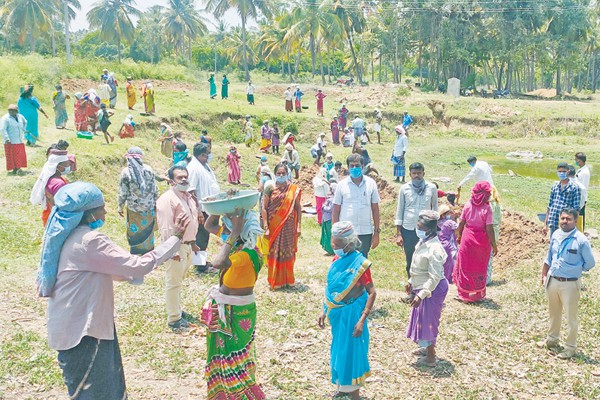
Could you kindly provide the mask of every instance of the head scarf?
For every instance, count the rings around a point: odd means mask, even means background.
[[[189,149],[186,149],[186,150],[179,152],[174,152],[173,155],[173,163],[176,164],[177,164],[183,161],[186,161],[187,158],[189,153]],[[187,161],[186,164],[187,166]]]
[[[243,247],[247,249],[254,249],[259,237],[264,234],[264,230],[260,226],[259,214],[254,210],[247,210],[244,216],[245,223],[240,234],[240,237],[244,243]],[[232,231],[232,224],[231,220],[227,216],[223,216],[222,220],[225,225],[229,231]]]
[[[39,297],[51,297],[57,277],[59,259],[63,244],[74,229],[80,224],[85,211],[100,207],[105,204],[102,193],[95,185],[84,182],[74,182],[59,189],[54,198],[55,205],[52,210],[43,237],[41,257],[37,277],[38,293]]]
[[[353,234],[354,230],[351,222],[349,221],[338,221],[337,223],[333,224],[331,233],[333,237],[338,238],[344,238],[349,236]]]
[[[397,125],[395,128],[395,132],[398,134],[405,134],[405,130],[403,126],[401,125]]]
[[[490,194],[491,196],[492,187],[490,183],[486,181],[481,181],[476,183],[472,190],[472,196],[470,200],[471,203],[476,206],[480,206],[489,202]]]
[[[142,161],[143,152],[140,147],[134,146],[129,148],[127,153],[125,155],[126,160],[127,158],[128,170],[131,178],[138,186],[142,195],[146,195],[146,191],[148,186],[144,178],[144,169]]]
[[[56,155],[58,154],[50,154],[47,161],[44,165],[40,174],[32,190],[30,197],[30,202],[34,205],[46,206],[46,198],[45,191],[48,181],[56,172],[58,164],[62,162],[69,161],[69,159],[65,150],[64,154]]]

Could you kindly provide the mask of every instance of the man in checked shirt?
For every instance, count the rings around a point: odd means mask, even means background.
[[[546,233],[549,228],[550,230],[550,237],[559,228],[559,218],[560,212],[564,209],[571,208],[576,210],[580,209],[581,194],[578,186],[569,180],[568,174],[569,164],[562,162],[557,165],[557,173],[559,181],[552,186],[547,210],[546,214],[544,232]]]

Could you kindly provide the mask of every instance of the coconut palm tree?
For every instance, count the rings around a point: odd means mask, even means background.
[[[99,0],[87,14],[87,18],[91,28],[100,30],[99,37],[107,42],[112,41],[117,41],[118,61],[121,61],[121,42],[130,43],[134,38],[135,28],[131,19],[132,16],[140,17],[141,13],[135,6],[135,0]]]
[[[64,24],[65,38],[66,53],[67,63],[71,65],[72,59],[70,44],[70,21],[75,18],[76,10],[80,10],[81,6],[79,0],[62,0]]]
[[[7,35],[10,31],[14,31],[18,32],[18,43],[23,44],[28,37],[30,46],[30,51],[34,53],[36,40],[40,35],[48,33],[52,28],[52,20],[57,11],[56,5],[57,3],[53,0],[6,0],[0,9],[0,17],[6,18],[4,28]]]
[[[241,32],[243,60],[246,81],[250,79],[248,63],[248,54],[249,50],[247,42],[247,30],[246,28],[249,18],[256,19],[260,13],[266,17],[271,17],[271,5],[269,0],[207,0],[207,9],[211,11],[216,18],[220,18],[230,9],[236,9],[241,20]]]
[[[329,0],[326,2],[328,7],[331,7],[342,23],[351,53],[359,85],[363,83],[362,72],[356,55],[356,51],[353,40],[353,35],[362,33],[366,24],[366,20],[364,14],[363,6],[359,0]]]
[[[191,64],[191,46],[192,40],[197,38],[200,34],[204,34],[208,31],[207,27],[202,20],[199,12],[195,7],[195,0],[170,0],[164,14],[163,21],[166,34],[173,43],[175,49],[180,49],[180,55],[185,52],[186,37],[188,42],[188,60]]]

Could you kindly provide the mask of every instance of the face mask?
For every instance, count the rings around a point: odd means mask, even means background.
[[[362,176],[362,167],[358,166],[360,167],[354,167],[349,169],[349,173],[351,178],[358,178]]]
[[[452,216],[448,215],[446,216],[445,217],[446,221],[447,220],[451,219],[451,217]]]
[[[411,180],[413,186],[418,187],[422,187],[424,183],[424,179],[420,178],[416,178]]]
[[[88,225],[92,230],[95,230],[101,228],[104,224],[104,220],[97,220],[94,216],[94,220],[93,222],[89,222]]]
[[[419,239],[423,240],[424,239],[428,236],[426,231],[424,231],[419,229],[415,229],[417,230],[415,231]]]
[[[189,183],[184,183],[186,184],[178,184],[174,185],[175,190],[177,190],[181,192],[187,192],[189,188]]]
[[[213,158],[213,156],[211,152],[208,156],[207,161],[207,162],[211,162]]]
[[[470,166],[473,167],[475,166],[475,163],[469,163]]]
[[[224,241],[226,241],[230,235],[228,234],[221,234],[221,239]]]
[[[342,256],[343,258],[346,254],[343,248],[341,249],[333,249],[335,255],[336,255],[341,258]]]
[[[65,167],[63,171],[62,170],[61,175],[67,175],[71,173],[71,166],[66,166],[68,167]]]
[[[557,175],[560,180],[565,180],[567,177],[567,173],[565,172],[557,172]]]
[[[276,175],[275,180],[277,183],[281,183],[282,184],[287,182],[287,176],[277,176]]]
[[[237,151],[235,149],[231,149],[230,151],[231,153],[235,153]]]

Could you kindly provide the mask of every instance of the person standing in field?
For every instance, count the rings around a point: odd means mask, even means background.
[[[260,151],[268,153],[271,146],[271,141],[272,131],[270,127],[269,126],[269,122],[270,121],[267,120],[263,121],[263,125],[261,128],[261,138]]]
[[[576,229],[576,223],[578,216],[578,210],[571,208],[562,209],[559,218],[561,227],[552,234],[548,253],[542,268],[542,284],[545,288],[548,304],[550,322],[546,340],[537,344],[541,347],[545,346],[553,350],[559,347],[562,315],[565,311],[568,326],[565,347],[557,356],[562,359],[568,359],[574,356],[577,350],[577,341],[579,324],[578,317],[578,305],[580,298],[582,273],[591,270],[595,265],[595,261],[591,246],[585,235]]]
[[[438,203],[437,190],[434,184],[428,182],[424,179],[425,173],[424,165],[416,161],[409,166],[409,172],[411,181],[401,186],[398,196],[398,202],[395,219],[395,224],[397,229],[396,236],[396,244],[404,249],[406,260],[406,269],[407,275],[410,279],[410,269],[415,248],[419,240],[416,230],[420,212],[430,210],[437,211],[438,207]]]
[[[111,124],[110,117],[114,114],[112,111],[108,111],[105,103],[102,103],[100,109],[97,114],[98,118],[98,123],[104,135],[107,145],[114,141],[114,137],[108,131],[108,129]]]
[[[173,165],[168,171],[171,188],[159,197],[156,203],[156,212],[158,227],[163,243],[169,239],[177,230],[177,220],[189,220],[189,223],[181,236],[181,245],[177,254],[172,256],[165,264],[165,280],[167,324],[175,332],[179,332],[188,328],[189,324],[185,317],[189,315],[182,310],[181,303],[182,282],[191,264],[191,254],[197,247],[194,242],[199,223],[196,202],[189,190],[188,172],[185,166]]]
[[[238,152],[236,147],[231,145],[228,153],[226,157],[228,169],[228,182],[231,184],[241,184],[241,172],[239,162],[241,156]]]
[[[250,105],[254,105],[255,104],[254,101],[255,101],[254,96],[254,92],[256,88],[253,84],[252,81],[248,81],[248,84],[246,88],[247,100]]]
[[[332,226],[332,238],[331,245],[336,255],[328,271],[323,308],[324,312],[318,317],[318,327],[325,328],[325,318],[328,318],[331,326],[332,339],[330,351],[331,382],[338,387],[334,398],[348,396],[353,400],[361,400],[360,388],[364,386],[371,373],[368,357],[370,338],[367,319],[374,305],[377,295],[370,272],[372,264],[359,250],[361,244],[351,222],[347,221],[339,221]]]
[[[209,79],[208,78],[209,86],[209,95],[211,99],[215,99],[217,96],[217,89],[215,81],[214,74],[211,73]]]
[[[136,146],[129,148],[125,156],[128,165],[122,170],[120,177],[118,200],[118,214],[122,217],[126,217],[127,237],[131,254],[143,255],[154,249],[154,232],[156,228],[156,203],[158,199],[158,188],[156,184],[154,173],[151,167],[142,161],[143,153],[141,148]],[[123,212],[126,206],[126,214]]]
[[[382,121],[383,117],[382,113],[379,109],[375,108],[374,111],[374,115],[375,121],[373,125],[373,130],[376,132],[377,136],[377,143],[381,145],[380,135],[381,137]]]
[[[291,87],[287,87],[287,88],[284,93],[285,105],[285,111],[292,112],[293,110],[293,99],[294,95],[291,89]]]
[[[70,183],[65,177],[72,172],[72,166],[66,150],[55,150],[53,149],[42,169],[41,173],[32,190],[30,196],[30,202],[34,205],[39,205],[44,207],[41,218],[43,224],[45,227],[54,205],[54,197],[60,188]]]
[[[392,153],[391,160],[394,166],[393,169],[393,174],[395,178],[395,182],[400,182],[400,178],[402,178],[401,183],[405,183],[405,158],[408,145],[408,140],[404,128],[400,125],[395,127],[396,136],[396,140],[394,145],[394,149]]]
[[[445,278],[450,283],[452,283],[452,277],[458,249],[458,244],[456,240],[456,229],[458,228],[458,224],[456,221],[456,217],[451,209],[448,205],[444,204],[439,207],[440,218],[438,222],[438,238],[447,254],[447,258],[443,265]]]
[[[118,82],[115,77],[113,72],[112,72],[108,74],[107,84],[109,85],[110,89],[110,98],[109,107],[112,109],[116,108],[116,105],[118,93],[117,90],[118,86]]]
[[[490,206],[492,210],[493,221],[492,221],[496,243],[500,242],[499,241],[500,226],[502,218],[502,207],[500,203],[500,196],[498,191],[496,187],[492,185],[492,189],[490,199]],[[490,253],[490,257],[488,265],[486,283],[489,286],[493,282],[492,278],[493,262],[494,255]]]
[[[274,122],[273,125],[272,130],[271,145],[273,154],[280,154],[280,150],[279,149],[281,141],[279,128],[277,122]]]
[[[299,179],[300,161],[300,157],[298,151],[294,149],[293,145],[290,143],[285,144],[285,150],[282,160],[288,161],[288,167],[294,171],[294,179]]]
[[[330,127],[332,138],[332,140],[333,144],[338,145],[340,144],[340,140],[339,136],[340,130],[339,121],[337,116],[334,116],[332,122],[330,123]]]
[[[8,105],[8,112],[0,120],[0,131],[4,145],[6,164],[6,169],[10,175],[21,175],[25,173],[20,168],[27,168],[27,157],[24,142],[23,144],[24,137],[27,127],[27,120],[19,112],[18,107],[14,104]]]
[[[225,74],[223,74],[223,76],[221,88],[221,95],[222,99],[228,99],[228,90],[230,82]]]
[[[321,89],[318,89],[317,93],[315,96],[317,100],[316,101],[317,115],[320,116],[324,116],[324,98],[328,96],[327,95],[323,93]]]
[[[21,94],[17,104],[19,113],[24,117],[27,122],[26,125],[26,129],[24,137],[27,145],[34,146],[39,138],[39,132],[38,111],[44,115],[48,120],[48,116],[41,106],[37,98],[33,94],[34,87],[33,84],[27,84],[21,90]]]
[[[544,226],[544,232],[550,231],[550,237],[559,227],[559,218],[561,210],[568,208],[572,208],[576,210],[580,210],[581,198],[581,191],[577,185],[569,180],[568,174],[569,164],[562,162],[557,165],[557,174],[559,181],[552,186],[549,199]]]
[[[305,94],[301,91],[300,87],[297,87],[294,94],[295,102],[295,108],[296,112],[301,112],[302,110],[302,103],[301,105],[302,96]]]
[[[473,186],[471,200],[464,205],[457,233],[457,240],[460,244],[457,257],[457,261],[453,273],[453,281],[457,287],[458,295],[456,299],[462,302],[471,303],[483,300],[486,295],[486,283],[488,266],[491,255],[497,255],[497,247],[493,224],[493,212],[489,203],[493,187],[486,181],[480,181]]]
[[[152,84],[149,80],[141,87],[141,95],[144,99],[145,113],[152,115],[155,111],[155,92]]]
[[[98,95],[102,104],[104,104],[108,107],[110,104],[111,89],[107,82],[107,80],[103,79],[100,83],[97,90]]]
[[[342,104],[342,106],[338,112],[339,118],[339,127],[343,132],[346,128],[347,124],[347,120],[349,112],[349,110],[347,109],[345,104]]]
[[[66,109],[66,100],[71,98],[63,93],[61,85],[56,85],[55,89],[56,89],[52,96],[53,107],[55,114],[55,125],[56,129],[64,129],[68,120],[68,115]]]
[[[128,107],[129,110],[133,110],[133,108],[137,101],[137,97],[136,90],[131,77],[127,77],[126,80],[126,91]]]
[[[407,135],[408,135],[408,132],[409,128],[413,121],[413,118],[409,115],[408,111],[404,111],[403,121],[402,125]]]
[[[333,202],[333,208],[332,223],[334,224],[340,221],[350,221],[361,243],[357,249],[367,258],[371,249],[376,249],[380,242],[380,215],[379,210],[380,196],[375,180],[363,174],[364,160],[360,154],[352,154],[347,157],[346,161],[350,176],[338,182]]]
[[[333,256],[334,252],[331,243],[332,218],[333,206],[333,199],[337,185],[337,182],[330,182],[329,188],[326,199],[321,208],[322,216],[321,232],[320,243],[322,248],[328,255]]]
[[[589,192],[591,173],[588,165],[586,164],[587,158],[585,154],[581,152],[575,153],[575,163],[579,168],[576,173],[575,178],[576,176],[577,181],[581,183],[585,189],[587,194]],[[578,228],[581,232],[585,232],[585,215],[587,199],[587,195],[581,202],[580,215],[578,219]]]

